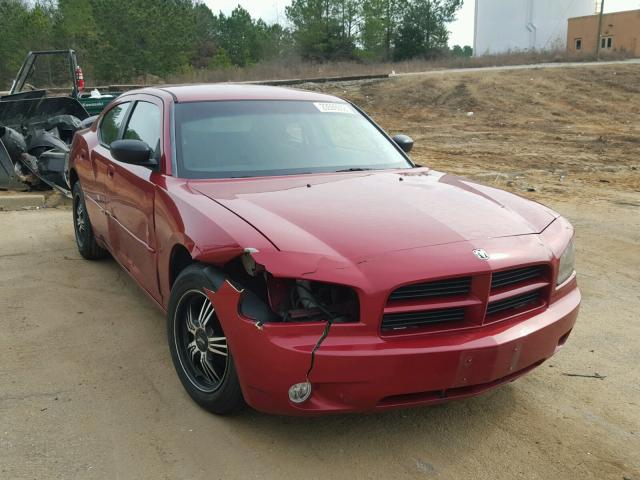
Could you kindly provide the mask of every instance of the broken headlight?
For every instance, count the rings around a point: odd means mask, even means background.
[[[278,279],[271,277],[268,282],[269,299],[272,309],[281,317],[283,322],[300,322],[323,321],[331,320],[336,323],[359,322],[359,303],[357,293],[350,287],[315,281],[286,279]]]
[[[575,252],[574,239],[572,239],[561,256],[560,259],[558,272],[557,279],[557,285],[561,285],[569,279],[573,273],[575,269],[574,262],[575,264]]]

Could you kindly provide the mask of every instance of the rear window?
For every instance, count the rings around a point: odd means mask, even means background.
[[[303,101],[222,101],[177,104],[175,108],[178,175],[184,178],[219,178],[265,176],[361,169],[412,168],[410,164],[389,139],[353,107],[345,103],[322,103]]]

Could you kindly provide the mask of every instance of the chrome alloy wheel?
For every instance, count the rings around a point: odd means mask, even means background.
[[[87,231],[87,217],[84,205],[80,197],[76,195],[74,203],[75,203],[75,207],[73,211],[74,215],[75,231],[76,240],[79,247],[83,246],[85,242]]]
[[[212,304],[206,294],[200,290],[187,290],[180,299],[177,306],[174,321],[174,336],[180,365],[195,388],[203,392],[210,393],[218,389],[224,380],[229,366],[229,361],[227,341]]]
[[[80,234],[84,234],[86,229],[85,211],[83,205],[80,201],[77,201],[76,210],[76,225],[77,229]]]

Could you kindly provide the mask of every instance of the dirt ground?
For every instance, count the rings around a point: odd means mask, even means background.
[[[414,160],[437,169],[465,175],[546,203],[565,215],[576,225],[579,280],[584,298],[579,320],[564,350],[527,376],[478,398],[427,408],[395,411],[377,415],[353,415],[307,419],[274,417],[248,410],[234,417],[218,418],[199,409],[183,391],[169,359],[162,314],[113,261],[84,262],[76,252],[69,210],[62,208],[0,214],[0,478],[74,479],[137,478],[293,478],[576,479],[640,480],[640,324],[637,317],[640,310],[640,66],[623,66],[406,77],[380,82],[323,86],[358,102],[388,131],[409,133],[416,141]],[[566,374],[599,375],[606,378],[573,377]]]

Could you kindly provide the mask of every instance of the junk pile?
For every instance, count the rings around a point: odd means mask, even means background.
[[[71,144],[75,131],[90,127],[95,117],[90,117],[82,105],[76,99],[65,97],[13,99],[6,97],[0,100],[0,189],[13,190],[25,190],[53,188],[70,197],[68,178],[68,158]]]

